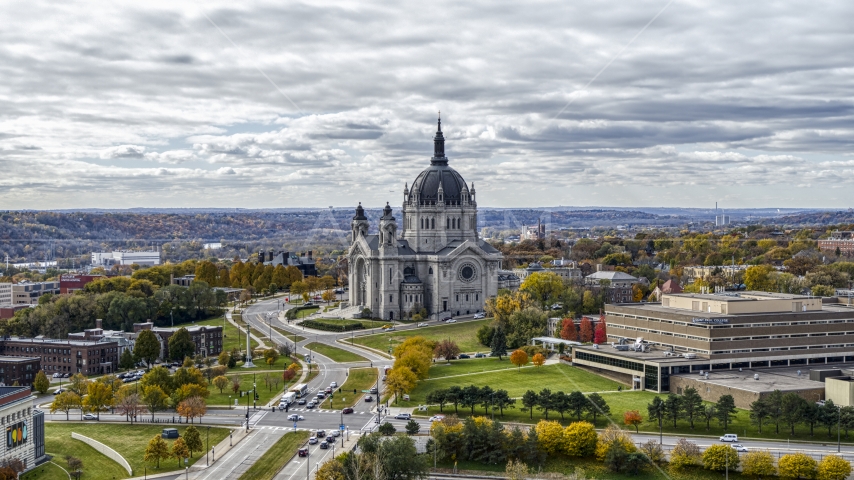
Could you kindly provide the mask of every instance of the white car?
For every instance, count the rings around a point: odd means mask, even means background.
[[[424,327],[429,326],[427,325],[429,324],[421,322],[423,323],[419,323],[418,322],[417,327]]]
[[[736,450],[736,451],[741,453],[744,452],[748,452],[748,449],[742,445],[740,444],[735,444],[731,446]]]
[[[295,414],[291,414],[286,418],[290,421],[298,421],[305,420],[304,416]]]
[[[738,442],[738,436],[735,434],[725,434],[724,436],[720,437],[719,441],[724,442]]]
[[[94,414],[88,413],[83,416],[84,421],[85,420],[97,420],[97,416]]]
[[[406,420],[410,420],[411,418],[411,414],[407,413],[401,413],[399,414],[398,414],[394,417],[395,419]]]
[[[330,387],[333,388],[333,389],[338,387],[338,386],[337,382],[333,381],[332,383],[331,381]]]
[[[473,317],[473,319],[483,319],[485,318],[485,314],[483,313],[476,313]]]
[[[444,415],[435,415],[431,417],[427,420],[431,422],[440,421],[444,419]]]
[[[456,323],[456,320],[452,318],[447,320],[446,319],[445,323]]]

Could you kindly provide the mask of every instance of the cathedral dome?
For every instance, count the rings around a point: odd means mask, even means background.
[[[462,204],[463,192],[468,193],[465,181],[456,170],[448,166],[448,160],[444,153],[444,138],[441,129],[441,118],[438,123],[438,130],[434,139],[434,155],[431,159],[431,165],[417,176],[413,183],[412,191],[418,193],[419,203],[429,205],[438,203],[440,187],[443,194],[444,204],[457,205]]]

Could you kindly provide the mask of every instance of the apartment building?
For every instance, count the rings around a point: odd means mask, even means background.
[[[5,386],[11,385],[30,386],[33,382],[37,373],[40,369],[40,358],[36,357],[22,357],[0,356],[0,385]]]
[[[169,358],[168,345],[169,338],[178,330],[181,328],[187,329],[191,338],[195,345],[195,354],[200,354],[204,356],[217,356],[222,352],[223,330],[222,326],[196,325],[185,325],[177,327],[154,327],[153,322],[147,322],[143,323],[135,323],[133,327],[136,334],[143,330],[149,330],[153,331],[160,341],[161,349],[160,359]]]
[[[835,252],[838,247],[840,253],[847,254],[854,253],[854,232],[850,231],[841,231],[837,230],[832,232],[829,238],[821,240],[818,240],[818,248],[823,251]]]
[[[18,460],[22,462],[25,471],[30,470],[43,461],[45,455],[44,430],[44,413],[35,407],[34,400],[29,387],[21,386],[1,386],[0,391],[0,424],[5,430],[6,441],[0,447],[0,463]]]
[[[3,337],[0,341],[0,355],[14,357],[34,357],[40,359],[41,367],[49,377],[54,373],[82,373],[86,375],[101,374],[108,374],[116,371],[119,359],[119,348],[117,343],[113,341],[89,341],[15,337]]]
[[[854,308],[827,299],[805,296],[748,291],[737,293],[713,294],[663,294],[661,303],[605,305],[605,318],[609,344],[573,348],[573,358],[578,364],[619,374],[638,388],[662,392],[670,389],[669,375],[696,372],[782,367],[818,366],[854,361]]]
[[[16,284],[12,283],[0,283],[0,305],[4,306],[25,305],[30,305],[37,304],[40,296],[50,293],[53,294],[60,294],[59,282],[53,281],[51,282],[21,282]]]

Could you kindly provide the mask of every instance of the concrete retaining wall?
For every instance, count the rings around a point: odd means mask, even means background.
[[[88,437],[72,432],[72,438],[83,442],[94,448],[98,452],[103,454],[114,461],[121,465],[128,473],[131,477],[133,474],[132,470],[126,459],[116,451],[100,442]]]

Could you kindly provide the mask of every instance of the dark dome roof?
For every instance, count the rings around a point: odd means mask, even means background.
[[[431,165],[417,176],[413,184],[413,191],[417,190],[420,204],[437,204],[439,187],[441,184],[445,204],[460,204],[462,200],[462,193],[466,186],[465,181],[457,171],[448,166],[448,160],[444,152],[444,137],[441,128],[441,119],[439,119],[437,132],[434,138],[434,155],[431,159]]]
[[[462,192],[465,187],[465,181],[457,171],[447,165],[431,165],[417,176],[413,184],[413,190],[417,189],[419,197],[419,203],[424,204],[435,204],[438,200],[438,195],[439,185],[441,184],[443,190],[444,204],[460,204],[462,200]]]

